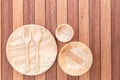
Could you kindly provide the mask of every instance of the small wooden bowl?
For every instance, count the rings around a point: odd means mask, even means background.
[[[89,48],[84,44],[80,42],[72,42],[67,44],[61,49],[61,50],[58,57],[59,64],[62,70],[67,74],[73,76],[79,76],[87,72],[90,68],[92,64],[93,58],[92,54]]]
[[[57,47],[56,42],[54,38],[50,32],[46,29],[44,27],[37,25],[32,24],[28,25],[25,25],[18,28],[11,34],[7,42],[6,49],[6,55],[9,62],[14,69],[19,72],[23,74],[32,76],[34,75],[38,75],[43,73],[49,69],[53,64],[56,58],[57,54]],[[29,27],[32,35],[32,37],[40,34],[36,33],[37,31],[41,31],[42,32],[41,37],[42,35],[41,40],[38,47],[39,47],[39,70],[40,71],[36,72],[35,62],[36,64],[36,45],[34,40],[32,38],[29,45],[29,65],[30,69],[29,72],[26,72],[26,54],[25,41],[23,39],[24,27]]]
[[[58,40],[62,42],[66,42],[70,41],[73,37],[74,36],[74,32],[71,26],[67,24],[62,24],[58,26],[55,33]]]

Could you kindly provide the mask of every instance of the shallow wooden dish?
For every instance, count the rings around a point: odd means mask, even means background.
[[[6,48],[6,52],[7,58],[10,63],[15,70],[23,74],[28,75],[37,75],[42,73],[48,70],[53,64],[56,58],[57,52],[57,47],[56,42],[54,38],[50,32],[48,30],[41,26],[37,25],[30,24],[32,25],[26,25],[19,28],[14,31],[10,36],[7,42]],[[29,47],[29,51],[30,65],[30,72],[26,72],[26,59],[25,55],[26,57],[25,50],[25,44],[22,38],[23,36],[24,27],[29,27],[33,36],[38,34],[35,34],[36,31],[41,30],[42,34],[41,40],[39,44],[39,72],[36,73],[35,70],[35,42],[31,39]],[[33,34],[34,32],[34,35]]]
[[[61,49],[61,50],[58,57],[59,64],[63,71],[68,74],[72,76],[79,76],[87,72],[90,68],[92,64],[93,58],[92,54],[89,48],[84,44],[80,42],[72,42],[67,44]]]
[[[63,24],[59,25],[56,29],[55,34],[58,40],[62,42],[66,42],[70,41],[73,37],[74,36],[74,32],[71,26],[67,24]]]

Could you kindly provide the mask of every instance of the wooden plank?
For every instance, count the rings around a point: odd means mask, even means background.
[[[24,0],[23,3],[23,17],[24,15],[23,20],[23,24],[34,24],[35,22],[35,17],[34,13],[35,9],[34,11],[35,7],[35,1],[33,0]],[[25,76],[24,74],[24,78],[23,76],[24,80],[34,80],[36,78],[33,76]]]
[[[57,26],[61,24],[67,24],[67,0],[57,0]],[[57,80],[67,80],[67,75],[63,72],[63,70],[62,71],[59,65],[58,61],[57,61]],[[56,42],[58,43],[58,51],[60,51],[60,49],[66,44],[59,41]],[[57,60],[59,60],[57,59]]]
[[[57,0],[57,25],[63,24],[67,24],[67,0]]]
[[[79,41],[83,42],[84,43],[88,46],[89,46],[89,0],[79,0]]]
[[[101,57],[100,53],[101,55],[100,50],[100,0],[90,0],[90,47],[92,51],[94,59],[93,58],[93,63],[91,68],[90,71],[90,77],[89,75],[90,79],[91,80],[100,80],[101,78],[101,66],[100,68],[101,64],[100,66],[101,60],[100,61]]]
[[[42,26],[45,26],[45,0],[35,0],[35,24],[38,24]],[[35,76],[35,80],[45,80],[45,73],[42,74],[37,76]]]
[[[1,69],[2,71],[1,67],[2,69],[1,64],[1,56],[2,58],[1,49],[1,0],[0,1],[0,80],[2,80],[1,77]]]
[[[13,16],[14,14],[13,19],[13,30],[14,30],[19,27],[23,25],[23,0],[18,0],[20,1],[16,0],[13,0]],[[23,80],[23,75],[18,72],[15,70],[13,70],[13,80]]]
[[[112,47],[111,45],[112,53],[111,57],[112,59],[112,80],[120,80],[120,0],[112,0],[112,39],[111,37],[112,41]]]
[[[35,80],[46,80],[45,75],[45,73],[42,73],[42,74],[35,76]]]
[[[68,24],[72,26],[75,33],[73,38],[72,41],[78,41],[79,39],[79,0],[68,0]],[[67,79],[70,80],[77,80],[80,78],[78,77],[69,76],[68,74]]]
[[[111,80],[111,9],[110,4],[111,6],[111,1],[109,0],[101,0],[101,80]]]
[[[12,19],[13,18],[12,11],[12,6],[13,8],[12,3],[14,1],[10,0],[2,0],[1,3],[1,20],[2,18],[1,23],[1,27],[2,25],[1,32],[1,38],[2,36],[1,41],[2,49],[1,47],[2,56],[1,54],[2,59],[0,60],[2,60],[1,65],[2,63],[2,71],[1,75],[2,79],[0,80],[13,80],[13,70],[9,63],[8,62],[6,55],[6,43],[8,38],[12,31],[12,22],[13,24]]]
[[[78,41],[79,39],[79,0],[68,0],[68,24],[70,24],[72,26],[75,33],[73,38],[72,41]]]
[[[13,16],[14,14],[13,19],[13,30],[14,30],[19,27],[23,25],[23,0],[18,0],[20,1],[16,0],[13,0]]]
[[[51,31],[53,35],[54,35],[54,34],[56,27],[56,21],[57,19],[56,20],[57,15],[56,11],[57,13],[56,9],[57,5],[56,7],[56,0],[46,0],[46,28]],[[53,66],[46,72],[46,80],[56,80],[57,78],[57,73],[56,75],[57,71],[56,69],[57,63],[55,62]]]
[[[89,0],[79,0],[79,41],[85,43],[88,47],[89,45]],[[89,71],[83,75],[79,77],[79,80],[89,80]]]
[[[35,0],[23,0],[23,15],[24,13],[23,18],[24,16],[23,21],[24,25],[27,24],[34,24],[35,22],[35,17],[34,13],[35,9],[34,11],[35,4]]]
[[[38,24],[42,26],[45,26],[45,0],[35,0],[35,24]]]
[[[56,6],[57,8],[56,3],[57,5],[56,0],[46,0],[46,28],[51,31],[54,36],[54,34],[56,27],[56,22],[57,18],[56,20],[57,16]]]

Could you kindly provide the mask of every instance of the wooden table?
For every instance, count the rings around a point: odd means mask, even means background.
[[[0,45],[1,49],[0,58],[0,80],[120,80],[120,28],[120,0],[0,0],[0,5],[1,9],[0,16]],[[54,35],[57,25],[64,23],[66,23],[72,26],[75,32],[75,35],[72,41],[79,41],[83,42],[89,46],[93,52],[94,58],[93,64],[90,70],[85,74],[81,76],[74,77],[66,75],[61,69],[58,64],[58,63],[57,59],[56,61],[52,67],[45,73],[38,76],[33,76],[31,77],[20,74],[13,69],[8,62],[7,58],[6,57],[6,53],[5,49],[7,40],[9,36],[12,32],[13,31],[20,26],[26,24],[35,24],[33,23],[38,24],[44,26],[49,30],[51,31],[53,35]],[[58,41],[57,42],[58,46],[58,50],[60,50],[63,45],[67,43],[62,43]]]

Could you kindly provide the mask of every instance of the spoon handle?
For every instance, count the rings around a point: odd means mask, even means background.
[[[28,45],[30,44],[26,43],[26,72],[29,72],[30,69],[29,64],[29,46]]]
[[[36,72],[39,72],[39,45],[40,44],[36,43]]]

